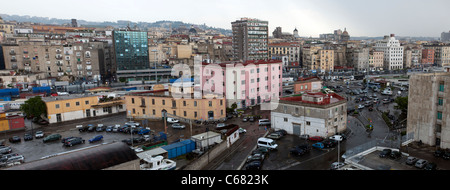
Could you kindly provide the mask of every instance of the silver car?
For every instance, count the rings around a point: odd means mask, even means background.
[[[423,159],[418,160],[415,164],[415,167],[421,169],[423,169],[428,163],[428,161]]]
[[[173,125],[172,123],[172,128],[177,129],[184,129],[185,127],[186,126],[178,123],[174,123]]]

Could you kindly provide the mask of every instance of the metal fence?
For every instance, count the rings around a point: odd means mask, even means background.
[[[341,157],[345,158],[348,158],[355,155],[373,148],[376,147],[385,147],[397,149],[400,149],[400,146],[405,143],[409,143],[410,141],[414,139],[414,132],[412,132],[400,137],[399,139],[399,135],[395,133],[392,133],[385,138],[383,139],[375,139],[366,143],[357,146],[346,150],[345,154]]]

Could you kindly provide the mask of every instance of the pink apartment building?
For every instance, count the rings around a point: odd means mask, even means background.
[[[278,100],[281,95],[282,89],[282,60],[252,60],[254,61],[238,62],[226,62],[218,64],[212,63],[202,63],[200,78],[200,87],[202,87],[203,92],[212,92],[224,95],[227,101],[227,106],[229,107],[236,102],[238,108],[249,107],[273,100]]]

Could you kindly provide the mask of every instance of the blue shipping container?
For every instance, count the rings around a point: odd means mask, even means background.
[[[184,141],[177,143],[172,144],[162,147],[162,148],[168,152],[168,157],[169,159],[177,157],[191,152],[195,149],[195,142],[191,140],[184,140]]]
[[[0,95],[1,97],[10,96],[18,96],[19,94],[19,89],[17,88],[11,88],[9,89],[0,89]]]
[[[51,93],[51,89],[48,85],[47,87],[33,87],[32,89],[34,94],[35,93],[41,93],[43,92],[47,93]]]

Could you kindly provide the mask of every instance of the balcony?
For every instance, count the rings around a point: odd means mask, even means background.
[[[8,54],[12,55],[16,55],[15,51],[10,51],[10,53]]]

